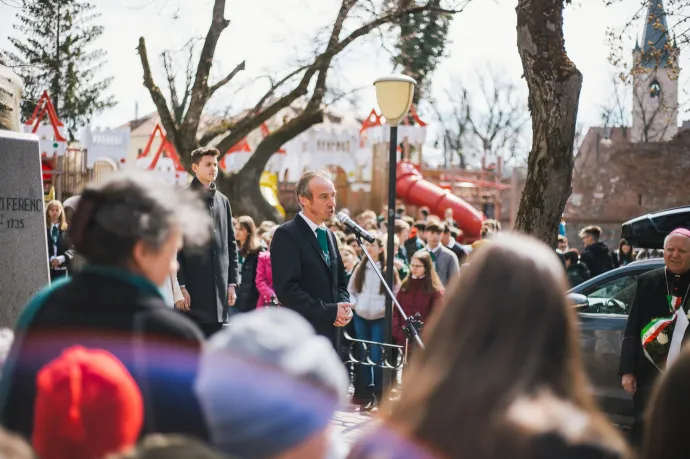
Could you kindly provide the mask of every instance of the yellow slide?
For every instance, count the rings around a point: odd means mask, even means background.
[[[277,174],[264,171],[261,176],[260,181],[260,188],[263,195],[267,202],[275,208],[285,219],[286,213],[279,201],[278,196],[278,187]]]

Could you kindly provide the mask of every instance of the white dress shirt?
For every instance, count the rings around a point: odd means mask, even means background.
[[[53,245],[53,253],[49,260],[56,258],[61,266],[56,269],[61,270],[65,269],[65,267],[61,265],[63,265],[66,261],[66,257],[63,255],[58,256],[57,254],[58,250],[58,246],[56,242]],[[60,228],[58,224],[52,224],[49,233],[51,238],[52,238],[52,234],[53,228],[57,228],[59,233],[60,229]],[[53,268],[51,269],[55,269],[57,268]]]
[[[301,211],[300,210],[299,214],[305,221],[309,226],[313,233],[316,238],[318,239],[316,232],[317,229],[320,228],[326,229],[325,223],[321,223],[320,225],[317,224],[311,220]]]

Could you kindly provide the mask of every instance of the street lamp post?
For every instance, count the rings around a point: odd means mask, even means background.
[[[374,82],[378,105],[390,128],[388,191],[387,247],[386,280],[392,292],[393,287],[394,253],[394,231],[396,200],[397,133],[399,123],[407,114],[411,106],[416,80],[403,75],[388,75],[379,78]],[[385,344],[392,344],[392,298],[387,297],[385,306],[384,335]],[[391,370],[383,369],[383,393],[388,394],[391,384]],[[387,360],[391,356],[387,355]]]

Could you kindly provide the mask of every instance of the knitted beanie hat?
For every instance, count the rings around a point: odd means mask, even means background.
[[[74,346],[65,350],[59,357],[42,368],[38,374],[33,433],[33,446],[41,459],[98,459],[110,453],[122,451],[136,444],[143,422],[144,412],[142,396],[136,383],[122,363],[107,351]]]
[[[303,317],[291,310],[281,307],[262,309],[234,316],[228,327],[212,337],[202,354],[195,390],[206,419],[213,444],[225,453],[248,459],[266,459],[287,451],[327,428],[338,405],[345,400],[349,383],[345,367],[328,339],[316,335],[314,329]]]

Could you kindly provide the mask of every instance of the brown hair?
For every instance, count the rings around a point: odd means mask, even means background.
[[[260,242],[258,238],[255,224],[252,218],[248,216],[240,216],[238,219],[238,225],[242,227],[247,233],[247,238],[239,250],[240,255],[245,257],[258,251],[260,247]]]
[[[398,235],[404,231],[410,229],[410,227],[405,221],[398,219],[396,219],[394,223],[394,232],[397,236]]]
[[[684,423],[690,406],[690,397],[686,396],[687,388],[687,383],[690,378],[690,347],[684,347],[678,358],[656,385],[648,404],[648,420],[645,424],[646,432],[642,458],[647,459],[684,459],[690,457],[690,447],[684,436],[686,432]]]
[[[64,208],[61,202],[57,200],[52,200],[46,205],[45,210],[45,215],[47,228],[50,229],[52,224],[49,214],[50,209],[54,206],[58,207],[60,209],[60,213],[58,219],[58,225],[60,230],[65,231],[69,228],[67,222]]]
[[[615,450],[626,451],[625,442],[594,405],[580,356],[575,313],[565,298],[566,281],[562,265],[551,248],[526,236],[504,235],[485,245],[445,295],[444,305],[427,330],[426,348],[415,356],[401,392],[402,396],[389,415],[389,422],[407,436],[421,440],[449,457],[480,457],[487,459],[506,457],[505,451],[499,452],[494,448],[496,443],[521,432],[522,425],[516,421],[508,422],[508,411],[519,399],[538,395],[545,390],[587,415],[589,422],[585,441],[602,443]]]
[[[365,272],[369,264],[365,254],[363,262],[358,265],[355,271],[354,276],[353,285],[356,292],[361,294],[365,278]],[[386,254],[385,250],[386,242],[385,237],[377,236],[374,243],[380,248],[385,249],[380,252],[378,262],[380,263],[382,272],[385,276],[387,271],[386,268]],[[397,270],[393,269],[394,279],[394,285],[399,285],[400,281]],[[382,294],[386,291],[382,283],[380,286],[379,293]]]
[[[602,231],[600,227],[596,226],[587,226],[580,231],[579,235],[580,239],[586,235],[590,235],[596,242],[600,239]]]
[[[295,190],[296,195],[299,203],[299,198],[302,197],[306,198],[310,200],[314,198],[313,197],[309,185],[310,181],[314,178],[318,177],[322,178],[326,180],[332,181],[331,175],[329,172],[322,170],[311,170],[303,173],[297,183]]]
[[[426,224],[425,232],[442,233],[444,232],[444,229],[445,225],[441,224],[433,223],[433,222],[427,225]]]
[[[425,273],[424,292],[431,294],[445,289],[434,267],[430,253],[426,250],[420,250],[413,255],[410,261],[410,263],[415,259],[419,260],[424,265]],[[410,280],[413,276],[409,275],[403,281],[401,285],[401,290],[406,292],[409,290]]]
[[[348,246],[349,245],[357,240],[355,235],[353,234],[348,234],[347,236],[346,234],[345,242]]]
[[[217,157],[221,155],[218,149],[210,147],[202,147],[192,151],[191,156],[191,160],[192,164],[197,164],[197,166],[204,156],[210,156]]]

